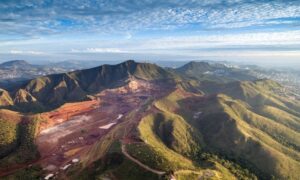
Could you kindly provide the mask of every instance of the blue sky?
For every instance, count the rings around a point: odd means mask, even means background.
[[[191,60],[202,59],[284,63],[288,62],[297,63],[300,59],[300,1],[278,0],[271,1],[257,0],[188,0],[105,0],[0,0],[0,60],[20,59],[47,60],[66,60],[71,59],[86,60],[122,60],[129,59],[152,60]]]

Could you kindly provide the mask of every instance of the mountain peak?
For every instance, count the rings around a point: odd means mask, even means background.
[[[206,62],[196,61],[192,61],[186,64],[181,67],[180,66],[177,70],[181,72],[189,71],[193,71],[202,72],[200,73],[211,70],[212,68],[210,64]]]
[[[149,63],[138,63],[132,60],[129,60],[122,63],[114,65],[103,65],[93,68],[75,71],[67,73],[57,74],[45,76],[33,79],[23,85],[13,90],[15,92],[19,92],[14,95],[15,102],[27,103],[38,102],[38,104],[46,104],[50,106],[55,106],[60,105],[67,101],[78,101],[86,99],[88,95],[98,93],[103,90],[109,88],[113,88],[125,85],[130,78],[133,77],[147,81],[153,81],[171,79],[173,78],[172,74],[157,65]]]
[[[191,61],[185,65],[190,66],[209,66],[209,63],[208,62],[198,61]]]
[[[125,61],[122,63],[127,64],[136,64],[137,62],[131,59]]]
[[[11,60],[13,61],[8,61],[1,64],[0,65],[1,66],[18,66],[29,65],[29,63],[27,61],[23,60]]]

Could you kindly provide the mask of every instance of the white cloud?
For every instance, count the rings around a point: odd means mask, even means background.
[[[211,13],[209,13],[207,19],[206,24],[212,27],[221,28],[233,28],[246,27],[256,25],[260,26],[265,25],[269,25],[269,20],[280,19],[284,25],[285,20],[289,21],[288,18],[295,17],[300,17],[300,7],[299,3],[294,4],[291,2],[284,2],[286,3],[276,1],[267,3],[258,1],[253,3],[245,3],[239,4],[235,6],[230,7],[226,7],[219,9],[212,9]]]
[[[186,36],[180,37],[168,37],[152,39],[144,40],[135,43],[137,50],[142,49],[150,49],[154,50],[163,49],[172,49],[176,50],[185,49],[205,49],[207,50],[215,48],[225,48],[235,46],[240,47],[244,46],[259,47],[264,45],[270,47],[275,46],[279,46],[286,47],[291,46],[300,45],[300,31],[288,31],[286,32],[269,32],[251,33],[233,34],[221,35],[223,34],[213,35]]]
[[[38,3],[19,3],[17,4],[13,2],[0,4],[0,34],[20,34],[26,36],[54,34],[60,34],[72,32],[94,32],[111,34],[112,33],[122,33],[127,31],[164,30],[190,28],[197,24],[199,29],[223,28],[227,29],[246,27],[268,26],[272,25],[271,21],[278,19],[277,23],[286,24],[285,20],[292,24],[298,24],[299,20],[290,21],[289,18],[300,17],[300,3],[296,1],[257,1],[235,0],[223,1],[219,0],[209,1],[195,1],[185,0],[179,1],[165,0],[164,3],[158,0],[144,1],[137,0],[113,1],[92,1],[88,0],[75,2],[60,0],[62,1],[55,1],[47,6],[43,0]],[[17,7],[23,11],[15,11]],[[192,31],[198,28],[193,28]]]
[[[30,51],[16,50],[10,50],[10,54],[18,54],[33,55],[43,55],[46,53],[39,51]]]
[[[89,48],[81,50],[79,49],[72,49],[71,52],[74,53],[127,53],[128,51],[123,50],[116,48]]]
[[[230,50],[235,49],[236,51],[243,50],[271,50],[275,51],[276,50],[289,51],[296,50],[300,51],[300,30],[294,30],[296,31],[273,32],[243,33],[218,34],[188,35],[183,36],[145,37],[136,38],[129,39],[121,38],[117,40],[110,40],[98,38],[99,39],[81,39],[77,41],[70,39],[58,38],[17,41],[8,41],[0,44],[1,52],[4,53],[10,52],[12,54],[46,54],[44,52],[55,54],[72,53],[142,53],[157,52],[161,53],[163,51],[170,54],[179,53],[183,51],[199,51]],[[23,50],[26,45],[33,49],[38,49],[41,51]]]

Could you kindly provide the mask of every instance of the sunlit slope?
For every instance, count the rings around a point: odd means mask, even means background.
[[[227,169],[217,162],[209,161],[200,161],[201,155],[201,150],[204,145],[201,135],[199,132],[184,121],[181,116],[163,111],[162,112],[149,115],[143,118],[138,128],[139,128],[140,136],[145,143],[134,145],[130,145],[128,148],[131,154],[142,162],[152,167],[168,172],[173,172],[178,179],[196,179],[200,177],[205,177],[205,174],[212,174],[211,179],[235,179],[234,175]]]
[[[189,156],[190,157],[194,157],[200,152],[201,146],[201,136],[180,117],[173,114],[163,113],[156,113],[158,114],[149,115],[143,119],[139,126],[139,131],[141,134],[141,138],[146,140],[147,144],[152,147],[158,152],[162,154],[167,158],[169,162],[174,162],[168,164],[180,167],[185,166],[185,168],[189,168],[193,167],[190,161],[185,161],[181,155]],[[174,153],[174,151],[178,153]],[[169,150],[172,149],[173,151]]]
[[[255,173],[259,177],[268,179],[272,177],[288,179],[296,179],[299,175],[300,165],[299,161],[300,156],[299,152],[300,140],[299,128],[300,124],[299,117],[300,107],[298,102],[288,98],[281,96],[282,86],[273,81],[267,80],[252,81],[230,83],[220,86],[212,92],[208,93],[204,96],[193,94],[189,94],[182,90],[176,90],[168,96],[156,102],[156,106],[160,109],[178,114],[190,125],[194,128],[198,129],[203,138],[204,149],[209,151],[218,153],[227,158],[231,159]],[[193,117],[197,112],[200,113],[199,117]]]
[[[5,106],[3,107],[13,105],[13,99],[12,99],[7,91],[3,89],[0,89],[0,106]]]
[[[204,114],[199,120],[198,126],[202,133],[206,142],[212,148],[234,158],[247,160],[247,164],[252,165],[267,174],[282,178],[293,177],[297,177],[300,168],[299,159],[299,152],[295,148],[299,147],[298,133],[272,121],[272,120],[255,114],[255,113],[248,110],[242,104],[237,102],[226,96],[219,96],[215,103],[210,106],[220,106],[220,109],[209,109],[207,112],[206,107],[201,109]]]
[[[21,120],[21,116],[17,113],[12,111],[6,110],[0,110],[1,119],[0,120],[0,158],[1,158],[5,156],[14,150],[17,146],[18,145],[17,140],[18,139],[17,134],[18,128],[18,124]]]
[[[38,115],[30,115],[26,116],[16,112],[8,110],[0,110],[0,159],[1,157],[0,165],[0,169],[19,163],[24,163],[36,159],[38,156],[38,152],[36,147],[34,143],[34,140],[37,130],[40,119]]]
[[[174,172],[174,174],[177,178],[190,179],[196,179],[200,177],[205,178],[205,174],[214,174],[209,178],[216,179],[255,178],[255,176],[242,168],[234,165],[234,163],[226,162],[221,158],[203,158],[207,152],[207,146],[204,141],[202,135],[198,129],[192,125],[188,119],[180,115],[181,101],[192,95],[179,88],[167,96],[155,102],[154,105],[157,109],[157,112],[154,112],[143,118],[138,127],[140,138],[145,142],[137,145],[130,145],[128,148],[133,156],[151,167],[170,172]]]
[[[245,101],[254,108],[258,108],[262,106],[268,105],[273,106],[285,111],[289,112],[289,113],[299,117],[300,115],[300,102],[296,101],[284,96],[282,92],[286,90],[279,84],[271,80],[258,80],[251,82],[252,81],[237,82],[228,84],[223,88],[219,88],[219,93],[223,93],[233,98],[238,99]]]

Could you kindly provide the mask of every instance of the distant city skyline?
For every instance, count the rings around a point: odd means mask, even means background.
[[[24,0],[19,1],[13,0],[0,1],[0,61],[20,59],[39,61],[78,60],[122,60],[131,59],[156,61],[161,60],[223,60],[263,64],[300,64],[300,1],[258,1],[230,0],[226,1],[212,0],[197,1],[173,0],[166,1],[149,0],[141,1],[137,0],[111,1],[83,0],[62,1],[46,0],[38,0],[34,1]]]

